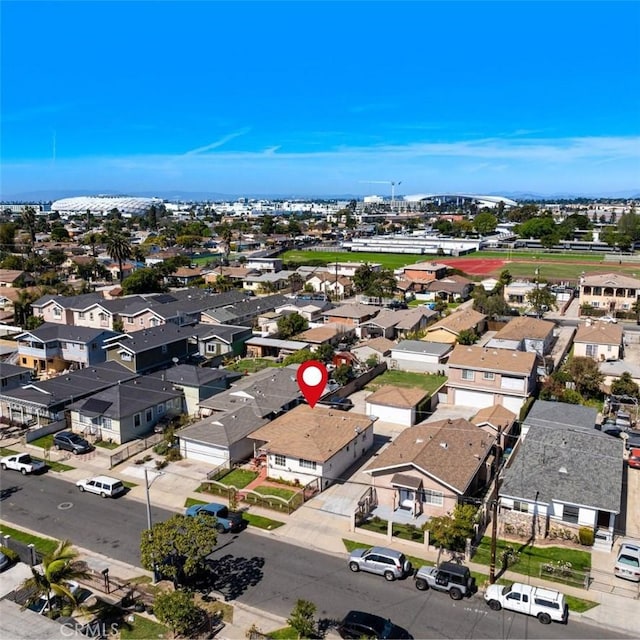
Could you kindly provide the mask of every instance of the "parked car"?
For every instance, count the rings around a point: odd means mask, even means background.
[[[364,571],[384,576],[386,580],[391,581],[404,578],[412,573],[412,566],[403,553],[392,549],[381,547],[373,547],[371,548],[358,548],[353,550],[350,555],[349,562],[349,567],[352,572]]]
[[[636,582],[640,582],[640,544],[623,542],[620,547],[614,568],[614,575],[620,578]]]
[[[393,639],[411,639],[412,637],[406,630],[392,623],[390,619],[386,619],[380,616],[360,611],[349,611],[338,627],[338,632],[341,637],[349,639],[362,638]]]
[[[624,434],[626,435],[625,442],[625,448],[630,451],[633,448],[640,448],[640,432],[635,431],[633,432],[629,431]]]
[[[628,466],[636,469],[640,469],[640,448],[632,448],[630,450],[629,457],[627,461]]]
[[[537,617],[542,624],[549,624],[553,621],[566,623],[568,616],[568,606],[562,593],[554,590],[518,583],[514,583],[508,586],[493,584],[489,586],[485,592],[484,598],[490,608],[495,611],[506,609]]]
[[[60,610],[68,603],[68,599],[61,596],[50,590],[48,598],[42,595],[30,601],[26,608],[43,615],[47,615],[51,611]],[[74,597],[75,598],[80,590],[80,586],[77,582],[69,580],[66,583],[67,588]]]
[[[69,431],[63,431],[54,435],[53,441],[54,447],[58,450],[63,450],[70,451],[76,455],[89,452],[94,448],[92,446],[88,441],[77,434]]]
[[[475,580],[471,575],[469,568],[465,566],[450,562],[443,562],[438,567],[430,566],[424,566],[419,569],[414,576],[416,589],[425,591],[430,588],[435,590],[447,592],[453,600],[459,600],[466,596],[468,597],[477,591]]]
[[[328,407],[328,408],[336,410],[347,411],[353,408],[354,404],[352,400],[348,398],[340,397],[336,396],[331,400],[320,400],[317,404],[320,406]]]
[[[186,509],[185,515],[190,516],[196,516],[200,514],[207,514],[213,516],[217,519],[215,527],[217,531],[221,533],[236,532],[242,530],[246,523],[242,517],[241,513],[229,511],[227,506],[217,503],[210,503],[206,504],[196,504],[191,506]]]
[[[0,459],[0,467],[4,470],[9,469],[19,471],[24,475],[44,471],[46,467],[44,461],[32,458],[28,453],[13,454],[15,455],[6,456]]]
[[[631,418],[630,414],[626,412],[622,411],[618,411],[616,414],[615,423],[616,426],[624,430],[628,430],[632,427]]]
[[[124,484],[119,479],[106,476],[98,476],[77,481],[76,484],[80,492],[89,492],[97,494],[103,498],[114,497],[124,492],[125,490]]]
[[[614,317],[610,315],[606,315],[599,318],[600,321],[606,323],[614,323],[614,324],[618,322],[617,318]]]
[[[4,571],[6,569],[11,565],[11,561],[9,557],[7,555],[0,551],[0,572]]]

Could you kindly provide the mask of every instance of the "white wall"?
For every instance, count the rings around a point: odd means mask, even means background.
[[[385,422],[389,422],[406,426],[412,426],[415,422],[415,409],[403,409],[365,402],[365,414],[370,416],[372,415],[378,417],[378,419]]]

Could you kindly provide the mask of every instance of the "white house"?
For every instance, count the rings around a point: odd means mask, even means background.
[[[383,421],[398,424],[409,427],[415,425],[422,417],[422,411],[426,410],[429,403],[429,393],[416,387],[411,388],[399,387],[391,385],[384,385],[365,398],[365,411],[367,415],[374,416]]]
[[[446,362],[448,354],[453,350],[454,345],[446,343],[432,342],[420,340],[404,340],[392,347],[391,352],[390,368],[403,371],[424,372],[429,372],[434,373],[442,370],[446,370]]]

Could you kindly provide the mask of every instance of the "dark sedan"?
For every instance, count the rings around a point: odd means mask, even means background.
[[[357,611],[349,611],[338,627],[338,632],[342,638],[349,639],[366,638],[389,639],[411,639],[412,637],[408,631],[396,625],[389,620],[379,616],[365,612]]]
[[[64,450],[69,451],[76,455],[86,453],[94,449],[88,441],[77,434],[69,431],[63,431],[54,435],[53,441],[54,447],[58,450]]]

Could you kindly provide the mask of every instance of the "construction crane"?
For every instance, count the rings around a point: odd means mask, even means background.
[[[393,211],[395,199],[395,186],[402,184],[402,181],[360,181],[370,184],[387,184],[391,185],[391,208]]]

